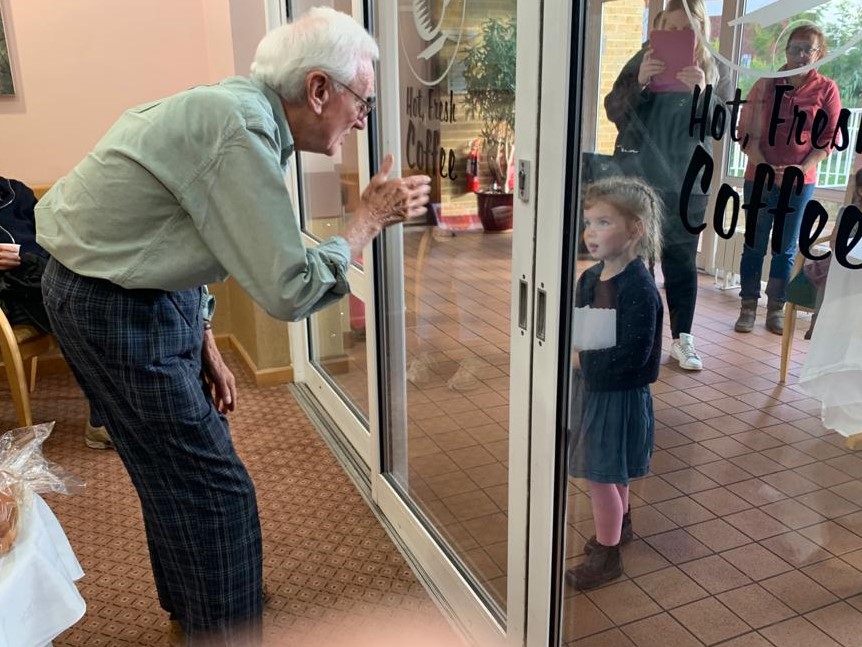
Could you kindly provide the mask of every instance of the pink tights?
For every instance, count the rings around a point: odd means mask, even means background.
[[[606,546],[614,546],[619,544],[623,516],[628,509],[629,499],[629,486],[620,484],[589,482],[592,509],[596,528],[596,538],[599,543]]]

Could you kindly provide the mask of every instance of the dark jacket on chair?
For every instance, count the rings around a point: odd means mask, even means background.
[[[34,209],[36,201],[33,191],[21,182],[0,177],[0,243],[20,243],[21,264],[12,270],[0,271],[0,307],[13,325],[31,325],[45,332],[51,332],[50,324],[42,302],[41,279],[49,254],[35,241],[35,220]]]

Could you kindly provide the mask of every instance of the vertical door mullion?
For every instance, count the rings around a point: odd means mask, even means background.
[[[557,405],[559,400],[561,292],[565,285],[564,274],[572,270],[564,267],[563,248],[565,220],[571,206],[566,204],[567,154],[570,137],[567,133],[579,124],[569,124],[569,82],[571,65],[579,65],[579,58],[562,45],[575,42],[573,27],[573,0],[545,0],[543,8],[542,35],[542,60],[548,63],[542,66],[540,100],[542,108],[540,115],[537,202],[537,214],[535,261],[535,290],[543,289],[547,296],[544,341],[533,338],[532,372],[533,383],[530,427],[533,431],[530,437],[529,582],[527,600],[529,610],[526,645],[548,645],[553,633],[551,623],[554,616],[556,569],[560,566],[556,562],[555,533],[563,529],[558,528],[556,492],[559,479],[566,475],[555,468],[558,443]]]
[[[378,268],[385,279],[377,284],[385,290],[385,294],[377,294],[380,303],[387,304],[385,311],[377,313],[375,327],[382,324],[386,334],[386,353],[391,359],[387,362],[380,346],[376,347],[377,388],[383,393],[391,406],[378,408],[377,436],[371,441],[378,455],[372,479],[372,498],[378,500],[385,459],[384,443],[391,447],[397,445],[406,448],[407,443],[392,443],[385,433],[407,433],[406,390],[406,353],[404,293],[404,277],[403,226],[397,225],[385,230],[382,248],[386,250]],[[381,53],[378,69],[378,84],[380,91],[378,106],[380,130],[379,140],[382,154],[391,153],[394,157],[392,177],[399,177],[401,167],[399,94],[398,35],[397,2],[384,2],[377,7],[377,38]],[[394,456],[397,474],[406,474],[406,456]],[[392,411],[391,402],[400,403],[399,411]],[[402,361],[392,362],[391,357],[399,357]]]

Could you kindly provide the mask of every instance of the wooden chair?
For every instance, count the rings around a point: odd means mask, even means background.
[[[32,418],[29,395],[34,390],[38,357],[56,348],[56,342],[52,336],[29,326],[12,326],[4,313],[0,309],[0,349],[18,421],[21,426],[32,426]]]
[[[801,252],[798,251],[787,290],[787,296],[784,311],[784,326],[781,343],[780,382],[785,384],[788,372],[793,341],[796,325],[796,316],[798,311],[809,312],[815,312],[816,306],[817,290],[802,272],[803,263],[805,259]],[[818,239],[811,245],[813,247],[826,244],[830,239],[829,235]]]

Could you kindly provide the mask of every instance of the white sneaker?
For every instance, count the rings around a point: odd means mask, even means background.
[[[679,362],[679,366],[684,370],[697,371],[702,370],[703,366],[702,361],[696,352],[694,346],[694,339],[691,334],[681,333],[679,340],[674,341],[671,347],[671,356]]]

